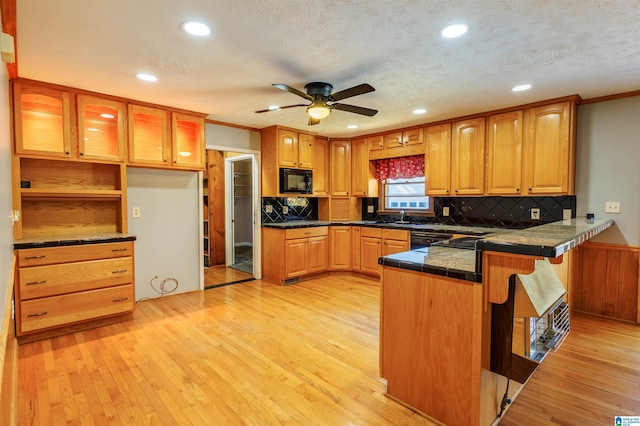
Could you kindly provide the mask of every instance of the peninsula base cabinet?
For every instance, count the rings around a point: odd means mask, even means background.
[[[16,277],[16,331],[19,341],[26,342],[121,320],[130,317],[134,310],[135,303],[133,245],[133,241],[124,241],[96,244],[85,244],[57,247],[16,249],[17,264]]]

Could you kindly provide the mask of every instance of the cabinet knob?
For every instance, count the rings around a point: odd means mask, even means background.
[[[520,192],[520,188],[516,188],[516,191],[519,192]]]
[[[457,193],[458,191],[456,188],[455,192]]]
[[[70,155],[70,151],[65,151],[65,155]]]
[[[531,187],[527,189],[530,191],[533,189]]]
[[[82,152],[80,152],[80,156],[84,156],[84,153]]]

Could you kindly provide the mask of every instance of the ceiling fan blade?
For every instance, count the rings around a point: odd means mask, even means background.
[[[310,116],[308,124],[309,126],[318,124],[320,123],[320,119],[316,119],[311,117]]]
[[[276,111],[289,108],[298,107],[305,107],[309,105],[305,104],[296,104],[294,105],[289,105],[280,107],[276,109],[266,109],[255,111],[255,113],[261,113],[273,111]]]
[[[313,97],[303,92],[291,87],[284,84],[272,84],[272,86],[284,91],[287,91],[309,100],[313,100]]]
[[[359,114],[364,115],[371,117],[375,115],[379,111],[372,109],[352,105],[335,103],[330,106],[338,110]]]
[[[334,93],[330,94],[329,100],[333,101],[337,101],[351,97],[371,92],[376,91],[371,85],[364,83],[366,84],[361,84],[357,86]]]

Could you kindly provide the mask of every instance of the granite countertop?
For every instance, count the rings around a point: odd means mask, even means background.
[[[379,258],[378,263],[384,266],[390,266],[454,278],[477,282],[482,282],[480,269],[481,251],[448,247],[432,246],[430,247],[417,249],[406,252],[397,253]]]
[[[288,229],[312,227],[323,226],[360,226],[392,229],[413,230],[417,230],[429,232],[437,232],[453,234],[456,233],[463,233],[469,235],[485,235],[502,231],[496,228],[470,226],[460,225],[451,225],[424,223],[406,223],[367,221],[334,222],[330,221],[302,220],[276,223],[262,223],[262,227],[282,229]]]
[[[72,245],[93,244],[127,241],[133,241],[137,238],[132,234],[112,233],[97,233],[95,234],[78,234],[59,236],[46,236],[20,239],[14,241],[14,249],[23,249],[49,247],[68,246]]]

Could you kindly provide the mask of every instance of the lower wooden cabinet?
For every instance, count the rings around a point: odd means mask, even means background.
[[[378,261],[379,257],[410,250],[410,238],[409,231],[405,230],[372,228],[361,227],[360,256],[360,272],[378,276],[379,274],[379,268]]]
[[[352,270],[352,261],[351,226],[331,226],[330,229],[331,251],[330,259],[331,258],[330,270],[335,271],[348,271]]]
[[[63,333],[62,327],[71,326],[81,329],[84,322],[133,312],[135,304],[133,247],[132,241],[99,244],[23,249],[16,250],[18,262],[16,285],[16,314],[17,336],[27,339],[29,335],[39,333],[48,336]]]
[[[315,273],[326,272],[329,266],[329,235],[327,226],[288,229],[262,228],[262,270],[263,278],[282,284],[288,280]]]

